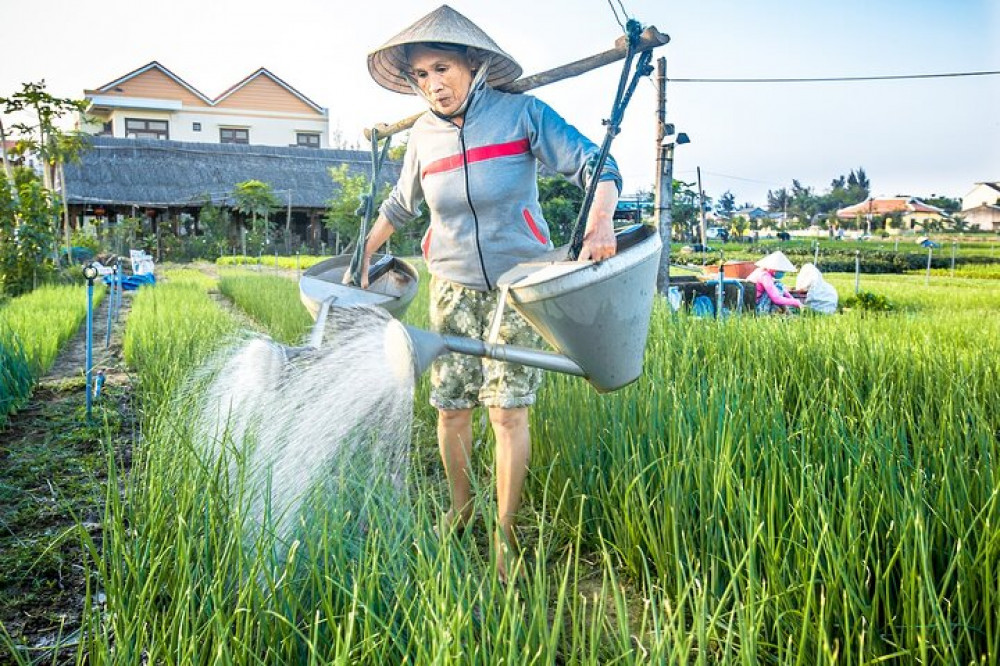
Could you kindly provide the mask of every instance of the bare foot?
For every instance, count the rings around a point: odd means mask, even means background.
[[[500,529],[494,533],[494,545],[498,580],[505,586],[510,582],[525,582],[526,578],[523,561],[520,555],[520,550],[515,536],[508,540]]]
[[[449,535],[454,531],[464,533],[468,528],[471,522],[472,512],[471,503],[469,509],[465,511],[459,512],[453,508],[448,510],[441,518],[439,526],[435,528],[435,532],[440,535]]]

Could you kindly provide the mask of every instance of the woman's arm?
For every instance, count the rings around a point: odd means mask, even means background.
[[[592,205],[588,215],[582,247],[578,259],[582,261],[590,260],[599,262],[616,254],[616,242],[613,225],[613,216],[618,200],[618,190],[616,185],[613,181],[607,180],[598,183]]]
[[[759,282],[763,287],[768,296],[773,303],[778,306],[796,307],[801,308],[803,303],[792,297],[786,296],[776,287],[772,276],[768,273],[764,272],[765,274],[760,277]]]

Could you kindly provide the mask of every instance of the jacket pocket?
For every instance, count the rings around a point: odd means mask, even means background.
[[[528,210],[526,208],[522,210],[523,216],[530,230],[538,242],[547,246],[548,240],[541,232],[537,224]]]

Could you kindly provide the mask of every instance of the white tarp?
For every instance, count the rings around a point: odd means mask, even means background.
[[[836,289],[823,278],[818,268],[813,263],[807,263],[802,266],[796,279],[795,291],[806,291],[805,305],[815,311],[826,314],[836,313],[839,299]]]

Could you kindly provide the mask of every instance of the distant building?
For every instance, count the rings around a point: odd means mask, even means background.
[[[734,219],[741,217],[749,221],[754,221],[768,218],[768,212],[759,207],[747,207],[735,210],[730,215],[730,219]]]
[[[841,220],[866,220],[870,221],[876,219],[893,218],[892,227],[906,229],[925,228],[928,223],[935,220],[943,222],[951,217],[942,209],[925,203],[914,197],[892,197],[890,198],[871,198],[863,202],[839,209],[836,213],[836,217]]]
[[[333,243],[322,223],[322,217],[337,188],[330,175],[330,168],[346,164],[351,175],[371,173],[370,153],[363,151],[337,150],[231,144],[204,144],[146,139],[131,139],[97,136],[78,162],[65,165],[66,197],[74,224],[114,224],[127,217],[143,217],[154,232],[164,223],[176,234],[178,222],[183,216],[197,217],[199,210],[208,203],[232,208],[235,184],[253,179],[268,183],[283,206],[271,216],[280,229],[287,223],[295,245],[304,244],[318,248],[320,242]],[[399,174],[399,162],[387,161],[379,178],[383,185],[394,183]]]
[[[329,148],[329,112],[265,68],[260,68],[212,100],[158,62],[154,61],[97,88],[84,91],[88,106],[86,114],[90,121],[81,123],[81,129],[90,134],[120,138],[149,139],[221,144],[225,143],[310,148]]]
[[[983,231],[1000,231],[1000,182],[980,182],[962,199],[962,209],[960,214],[968,223],[971,228],[976,228]]]
[[[1000,182],[980,182],[975,184],[974,188],[966,195],[962,198],[962,210],[964,211],[985,205],[1000,205]]]

